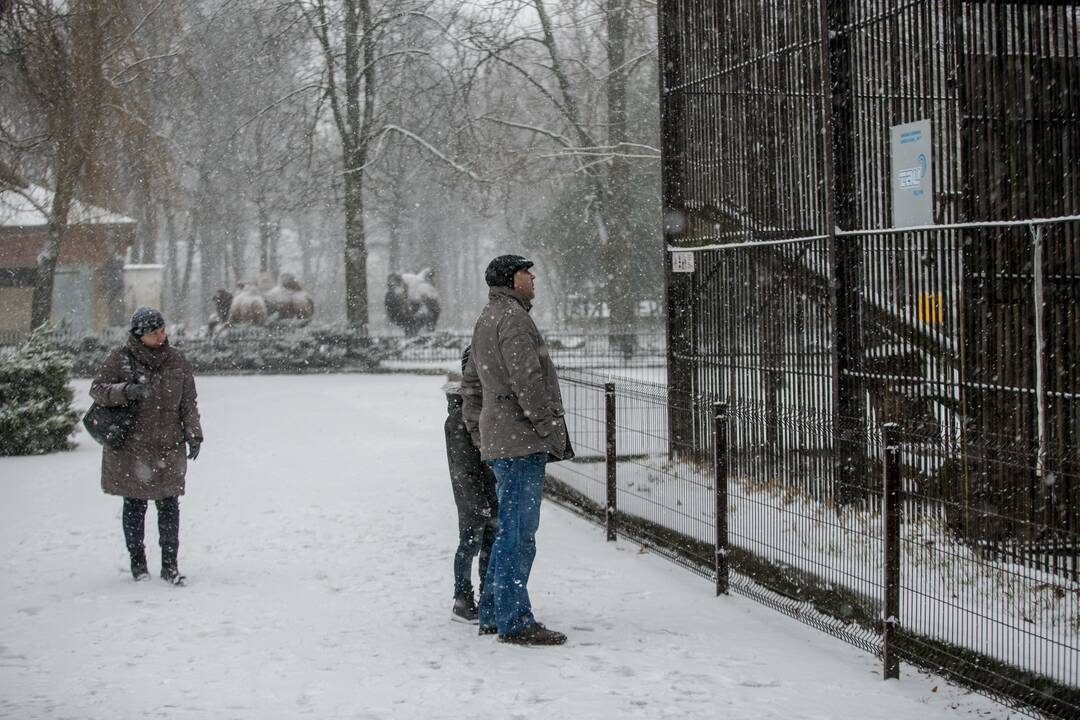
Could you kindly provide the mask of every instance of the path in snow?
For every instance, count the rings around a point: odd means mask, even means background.
[[[156,513],[148,512],[148,545],[154,582],[131,582],[120,527],[120,500],[100,494],[98,481],[99,449],[83,434],[75,451],[42,457],[0,459],[0,718],[296,718],[729,718],[926,720],[1010,716],[1004,708],[936,679],[905,672],[902,682],[882,683],[877,659],[740,597],[713,598],[710,584],[626,542],[603,543],[601,530],[545,502],[531,589],[537,617],[571,637],[565,647],[536,649],[507,646],[449,619],[456,526],[441,435],[445,408],[438,377],[352,375],[338,376],[199,378],[206,443],[189,473],[188,493],[181,503],[181,564],[190,586],[176,589],[157,580]],[[77,402],[88,406],[87,382],[79,382]]]

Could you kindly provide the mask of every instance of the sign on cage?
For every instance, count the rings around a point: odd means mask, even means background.
[[[893,227],[907,227],[929,225],[933,224],[933,194],[931,164],[932,153],[931,128],[930,120],[921,120],[916,122],[893,126],[891,130],[891,152],[893,215]]]

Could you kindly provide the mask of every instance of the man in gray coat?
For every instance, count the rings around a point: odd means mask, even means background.
[[[135,581],[149,578],[144,545],[144,524],[148,501],[153,500],[157,507],[162,579],[174,585],[182,585],[185,577],[178,570],[179,526],[179,495],[184,495],[187,461],[197,458],[203,438],[192,369],[182,354],[168,344],[164,319],[160,312],[150,307],[141,307],[132,315],[130,332],[125,345],[112,351],[95,377],[90,392],[92,398],[103,407],[135,404],[135,421],[130,434],[120,448],[103,447],[101,485],[104,493],[124,497],[122,523]]]
[[[490,261],[484,276],[489,288],[489,301],[475,324],[472,342],[472,359],[462,380],[463,417],[483,459],[493,468],[497,480],[498,528],[479,605],[480,634],[498,634],[500,641],[528,645],[557,645],[565,642],[566,635],[543,627],[532,614],[527,585],[534,557],[546,462],[571,458],[558,377],[543,340],[529,314],[534,293],[533,263],[519,255],[502,255]]]

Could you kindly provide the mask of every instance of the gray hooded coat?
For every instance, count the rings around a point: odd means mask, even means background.
[[[497,286],[489,289],[489,301],[476,322],[472,340],[472,362],[466,367],[461,386],[465,423],[484,460],[524,456],[545,450],[550,460],[568,459],[574,455],[568,440],[558,376],[544,341],[529,314],[531,303],[512,288]]]

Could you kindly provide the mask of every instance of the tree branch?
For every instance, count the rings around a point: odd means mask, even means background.
[[[233,132],[228,137],[226,141],[230,140],[238,134],[246,127],[263,115],[275,107],[285,102],[289,99],[304,92],[314,89],[324,89],[322,84],[318,83],[312,83],[297,89],[274,101],[258,111],[252,116],[235,128]]]
[[[567,148],[573,147],[571,141],[562,134],[539,127],[489,116],[481,116],[478,120],[484,120],[498,124],[503,125],[536,133],[550,138]]]
[[[385,125],[379,132],[380,137],[390,132],[395,132],[412,141],[451,168],[477,182],[486,184],[492,182],[477,175],[471,170],[454,161],[436,148],[426,140],[407,129],[394,125]],[[343,174],[364,170],[363,168],[347,169]]]
[[[161,7],[166,0],[159,0],[157,4],[150,10],[146,14],[117,46],[115,49],[105,55],[100,62],[104,66],[118,53],[123,49],[128,46],[129,41],[140,31],[143,26]]]
[[[318,0],[313,11],[317,14],[318,24],[311,15],[308,8],[301,2],[296,2],[308,22],[309,26],[322,48],[326,64],[327,82],[325,96],[330,102],[333,117],[343,143],[349,144],[349,137],[341,109],[335,79],[336,74],[334,58],[334,53],[330,44],[327,29],[329,24],[326,14],[324,0]]]

